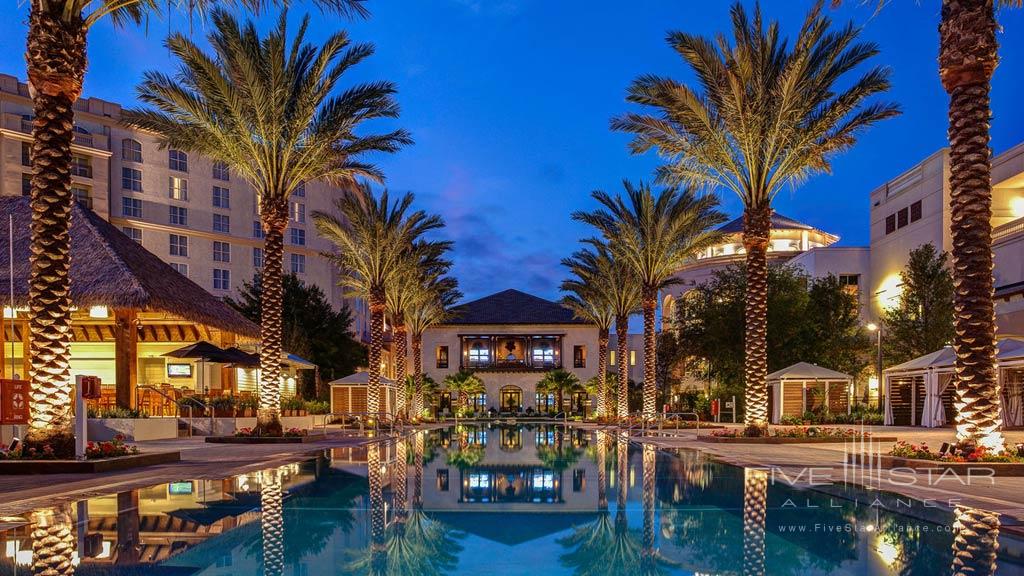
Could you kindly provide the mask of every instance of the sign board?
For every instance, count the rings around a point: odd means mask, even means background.
[[[728,401],[725,403],[725,407],[728,408],[732,408],[734,407],[734,403],[730,401]]]
[[[18,425],[28,423],[29,415],[29,382],[25,380],[2,379],[0,383],[0,423]]]

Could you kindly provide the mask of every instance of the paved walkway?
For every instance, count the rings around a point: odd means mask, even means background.
[[[366,437],[336,434],[330,434],[322,441],[300,444],[254,445],[236,444],[209,444],[201,437],[142,442],[136,443],[143,451],[181,451],[181,462],[102,474],[8,475],[0,476],[0,517],[17,515],[42,506],[74,501],[162,483],[188,479],[216,479],[306,459],[325,449],[362,444],[368,441]]]

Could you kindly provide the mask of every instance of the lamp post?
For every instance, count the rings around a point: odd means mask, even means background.
[[[875,332],[877,336],[876,369],[876,376],[878,380],[879,394],[879,407],[884,406],[885,397],[883,375],[882,329],[880,325],[873,323],[867,323],[866,328],[870,331]]]

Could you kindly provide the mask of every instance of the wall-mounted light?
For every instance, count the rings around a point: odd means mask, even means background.
[[[89,318],[107,318],[109,315],[109,311],[107,306],[103,305],[97,305],[89,307]]]
[[[1012,198],[1010,202],[1011,212],[1014,218],[1020,218],[1024,217],[1024,196],[1017,196]]]

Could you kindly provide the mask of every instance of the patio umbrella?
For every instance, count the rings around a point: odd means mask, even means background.
[[[194,359],[199,361],[200,365],[200,386],[205,393],[203,362],[224,363],[230,363],[237,359],[238,357],[213,344],[206,341],[200,341],[163,354],[162,356],[185,359]]]
[[[239,366],[248,367],[258,367],[260,363],[259,355],[246,352],[236,347],[231,347],[224,350],[225,353],[233,359],[229,363]]]

